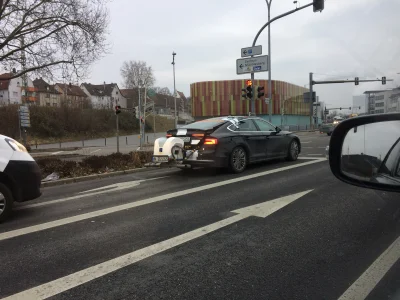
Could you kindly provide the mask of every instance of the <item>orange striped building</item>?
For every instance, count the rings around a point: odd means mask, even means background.
[[[242,100],[243,89],[246,88],[246,79],[241,80],[208,81],[192,83],[190,88],[192,103],[192,113],[193,117],[206,117],[232,115],[247,115],[251,108],[250,100]],[[306,88],[282,81],[272,80],[272,104],[265,104],[264,98],[268,97],[268,80],[253,80],[253,87],[256,91],[257,86],[264,86],[264,90],[265,96],[261,99],[256,99],[256,115],[267,115],[269,111],[268,105],[272,105],[272,113],[276,115],[281,115],[281,103],[283,102],[285,116],[286,115],[309,116],[310,110],[310,104],[304,102],[303,97],[303,93],[309,91]]]

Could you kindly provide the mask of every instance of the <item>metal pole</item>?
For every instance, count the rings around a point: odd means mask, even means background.
[[[156,121],[155,120],[156,116],[155,109],[155,103],[153,100],[153,126],[154,140],[155,140]]]
[[[254,115],[255,115],[255,96],[254,83],[253,85],[254,81],[254,73],[251,73],[251,79],[253,90],[253,91],[251,99],[251,114]],[[252,55],[251,57],[253,57]]]
[[[144,92],[144,100],[143,117],[143,124],[144,122],[143,129],[143,138],[144,142],[146,140],[145,137],[145,129],[146,121],[145,123],[146,117],[146,112],[147,96],[147,88],[145,85]]]
[[[116,131],[117,147],[117,153],[119,153],[119,117],[117,113],[116,118]]]
[[[18,120],[19,124],[18,125],[20,137],[20,141],[22,141],[22,137],[21,126],[20,109],[18,109]]]
[[[310,72],[309,77],[309,81],[310,89],[309,87],[310,95],[310,130],[312,129],[312,125],[313,109],[313,74],[314,73]]]
[[[272,90],[271,71],[271,47],[270,30],[270,26],[268,26],[268,97],[270,100],[268,107],[269,113],[269,122],[273,123],[272,122]],[[270,9],[272,1],[272,0],[269,1],[269,2],[266,0],[268,8],[268,22],[270,22]]]
[[[141,114],[141,104],[140,87],[140,83],[139,81],[138,90],[138,109],[139,113],[138,111],[139,119],[139,132],[140,142],[140,146],[138,147],[142,148],[142,131]]]
[[[177,128],[178,122],[177,117],[177,113],[176,96],[176,92],[175,75],[175,63],[174,59],[176,54],[175,52],[172,53],[173,57],[173,63],[172,61],[173,68],[173,72],[174,88],[174,108],[175,124],[175,128]]]

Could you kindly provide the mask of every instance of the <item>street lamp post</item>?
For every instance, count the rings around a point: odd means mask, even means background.
[[[270,27],[272,26],[268,26],[268,93],[269,103],[268,107],[269,113],[269,122],[272,122],[272,90],[271,71],[271,48],[270,31]],[[268,22],[270,22],[270,9],[272,1],[273,0],[266,0],[266,1],[268,8]]]
[[[176,93],[175,76],[175,57],[176,53],[174,52],[172,53],[173,59],[173,63],[172,61],[173,68],[173,72],[174,88],[174,112],[175,124],[175,128],[177,128],[177,112],[176,97]]]

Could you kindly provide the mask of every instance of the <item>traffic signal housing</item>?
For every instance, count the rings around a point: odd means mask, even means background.
[[[324,8],[324,1],[326,0],[313,0],[313,12],[322,12],[322,11]]]
[[[247,89],[245,88],[243,88],[242,91],[244,94],[242,94],[242,96],[244,99],[242,100],[246,100],[247,96]]]
[[[385,85],[386,83],[386,77],[382,77],[382,84]]]
[[[260,98],[264,96],[265,95],[264,91],[264,87],[263,86],[259,86],[257,89],[257,98]]]
[[[246,96],[250,99],[252,99],[253,93],[253,88],[250,84],[248,87],[247,85],[246,91],[247,89],[247,93]]]
[[[120,105],[116,105],[115,108],[115,113],[117,116],[120,112],[121,114],[121,106]]]
[[[359,77],[355,77],[355,85],[359,85]]]

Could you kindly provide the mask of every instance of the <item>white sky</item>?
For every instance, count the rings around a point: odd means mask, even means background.
[[[189,96],[191,83],[198,81],[236,79],[250,77],[236,75],[236,59],[240,57],[240,49],[251,45],[256,33],[267,20],[267,6],[264,0],[205,0],[201,1],[187,0],[156,0],[150,1],[128,0],[113,0],[110,4],[111,23],[109,41],[112,45],[111,53],[106,55],[93,66],[91,76],[88,80],[93,83],[116,82],[121,85],[122,81],[119,70],[124,60],[144,60],[155,69],[156,86],[166,86],[173,90],[172,51],[176,51],[176,79],[177,89]],[[400,0],[326,0],[323,13],[314,13],[310,7],[279,20],[271,25],[272,53],[272,79],[283,80],[303,86],[308,83],[309,72],[315,72],[315,80],[340,79],[353,79],[356,75],[362,79],[374,79],[384,76],[395,79],[400,85],[400,40]],[[391,82],[384,86],[379,83],[364,83],[356,87],[352,83],[319,86],[313,86],[320,98],[331,107],[352,105],[352,96],[362,94],[365,90],[390,88],[395,86]],[[296,7],[292,0],[272,0],[271,18]],[[263,46],[263,54],[267,54],[267,28],[256,43]],[[268,79],[268,73],[257,73],[256,78]],[[312,0],[301,0],[299,4],[304,5]]]

